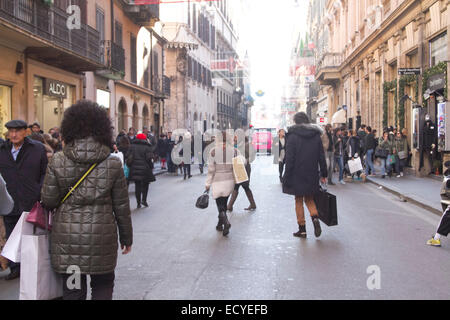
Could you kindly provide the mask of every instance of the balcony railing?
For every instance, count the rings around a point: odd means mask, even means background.
[[[41,1],[29,0],[0,0],[0,19],[3,19],[16,26],[54,44],[98,63],[101,63],[100,35],[98,31],[85,24],[81,24],[81,29],[68,29],[67,24],[69,16],[66,12],[54,6],[46,6]]]
[[[104,48],[105,63],[108,68],[115,72],[121,73],[125,74],[125,50],[121,47],[113,42],[109,40],[104,40],[106,41],[102,41],[102,45]]]
[[[125,4],[124,10],[127,15],[137,24],[143,26],[152,26],[153,23],[159,21],[159,3],[149,4],[144,4],[147,2],[158,2],[154,0],[152,1],[140,0],[122,0]]]
[[[318,69],[327,68],[336,68],[340,67],[343,61],[342,55],[338,53],[325,53],[321,58],[319,61],[318,65]]]

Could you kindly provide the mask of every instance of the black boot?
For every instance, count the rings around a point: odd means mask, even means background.
[[[238,196],[238,191],[234,190],[233,191],[233,192],[229,201],[227,208],[227,210],[231,212],[233,211],[233,207],[236,200]]]
[[[312,217],[312,221],[314,226],[315,234],[316,237],[320,237],[321,233],[321,228],[319,219],[316,215],[315,217]]]
[[[306,225],[303,225],[303,226],[299,224],[299,231],[295,233],[293,233],[293,236],[302,238],[306,238],[307,236],[306,229]]]
[[[227,236],[231,227],[231,225],[228,219],[226,212],[222,212],[223,222],[223,236]]]
[[[222,232],[223,230],[223,218],[220,212],[218,218],[218,223],[216,227],[216,230]]]

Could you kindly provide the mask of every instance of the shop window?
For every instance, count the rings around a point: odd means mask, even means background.
[[[51,79],[46,79],[39,77],[34,77],[33,91],[34,99],[34,104],[37,120],[40,124],[44,132],[46,132],[51,128],[56,127],[60,127],[63,115],[65,109],[69,108],[74,102],[74,87],[66,84],[61,83]],[[52,82],[54,88],[57,84],[60,89],[56,89],[53,92],[44,86],[50,87]]]
[[[6,128],[4,127],[5,123],[11,120],[11,88],[7,86],[0,85],[0,130],[1,138],[5,138],[4,134],[6,133]]]
[[[440,62],[447,60],[447,33],[445,33],[430,41],[430,66],[432,67],[436,65]]]
[[[149,126],[150,122],[149,115],[149,111],[147,105],[144,105],[143,110],[143,126]]]
[[[132,110],[132,119],[133,127],[137,130],[139,131],[138,126],[139,128],[139,122],[138,124],[139,119],[138,118],[138,108],[137,104],[134,104]]]
[[[127,132],[128,130],[126,120],[127,106],[125,100],[122,98],[119,103],[118,112],[118,128],[119,132],[125,129]]]

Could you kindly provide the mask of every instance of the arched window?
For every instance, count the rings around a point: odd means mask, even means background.
[[[132,113],[132,124],[136,131],[141,131],[142,128],[139,128],[138,117],[138,107],[136,103],[133,104]]]
[[[119,132],[124,129],[127,131],[128,131],[127,124],[126,120],[127,108],[126,102],[124,98],[121,98],[119,103],[118,110],[118,128]]]

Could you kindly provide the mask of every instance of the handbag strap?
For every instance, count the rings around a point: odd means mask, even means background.
[[[74,186],[69,189],[69,191],[63,199],[62,198],[61,205],[67,200],[67,199],[77,188],[86,178],[98,164],[99,163],[94,163],[88,170],[78,181]]]

